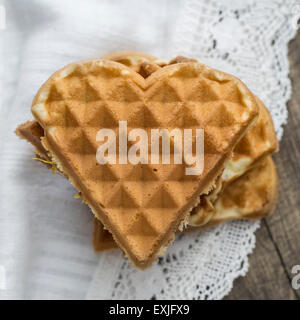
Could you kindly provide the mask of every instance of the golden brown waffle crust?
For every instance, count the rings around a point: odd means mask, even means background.
[[[106,229],[110,231],[112,227],[111,226],[105,215],[100,217],[96,210],[102,210],[97,203],[91,198],[87,195],[88,193],[84,186],[72,170],[67,161],[65,161],[60,153],[56,148],[55,152],[48,140],[42,137],[42,143],[44,147],[50,154],[52,156],[52,160],[56,163],[59,170],[68,178],[71,183],[81,194],[84,203],[87,203],[91,209],[95,217],[100,220],[104,227]],[[111,233],[114,240],[118,247],[124,252],[125,256],[129,257],[136,268],[143,270],[151,266],[154,260],[160,255],[160,251],[156,252],[151,256],[151,260],[146,264],[141,265],[139,261],[133,256],[130,256],[122,242],[112,233]],[[187,207],[183,213],[183,218],[178,221],[174,226],[170,232],[165,235],[161,242],[161,248],[165,247],[173,241],[180,224],[182,221],[186,220],[186,215],[189,214],[190,207],[193,206],[193,202],[189,202],[185,207]],[[209,191],[215,183],[216,177],[211,173],[202,186],[202,190],[205,192],[209,192]],[[221,174],[223,168],[221,164],[215,167],[217,176]],[[229,156],[229,154],[224,155],[223,161],[219,162],[224,163]],[[197,202],[197,196],[195,200],[192,201]]]
[[[200,230],[207,230],[217,226],[226,221],[236,219],[243,219],[255,221],[270,216],[273,212],[276,206],[277,201],[278,197],[278,178],[275,164],[270,155],[263,161],[259,162],[256,166],[249,170],[244,176],[240,177],[237,181],[234,181],[230,184],[238,184],[239,180],[247,179],[247,175],[248,176],[255,181],[255,175],[257,175],[259,180],[259,170],[264,170],[268,178],[265,183],[265,187],[268,191],[265,196],[264,201],[260,202],[259,206],[247,208],[240,207],[236,207],[236,212],[235,216],[227,217],[223,217],[220,215],[210,220],[206,225],[199,227],[191,227],[187,229],[187,232],[195,231]]]
[[[279,146],[271,116],[268,110],[261,100],[257,97],[255,97],[260,111],[259,117],[256,123],[241,140],[237,145],[233,152],[233,157],[229,161],[223,175],[224,184],[227,184],[238,178],[243,174],[263,161],[271,154],[278,152]]]
[[[251,122],[254,122],[257,117],[257,105],[252,95],[244,85],[237,79],[232,76],[222,73],[216,71],[196,62],[181,63],[177,65],[168,66],[152,74],[146,81],[139,75],[129,68],[122,66],[118,63],[105,60],[93,60],[79,63],[79,65],[85,67],[102,66],[106,66],[110,68],[126,71],[126,74],[131,74],[136,84],[143,88],[159,81],[162,75],[170,73],[172,74],[182,72],[180,71],[190,69],[194,72],[205,73],[208,77],[212,77],[214,81],[222,82],[231,81],[236,85],[243,94],[245,106],[247,105]],[[43,104],[45,100],[45,93],[53,81],[57,78],[64,76],[74,68],[74,64],[71,64],[55,73],[42,87],[39,91],[33,102],[32,111],[34,115],[44,129],[45,133],[45,137],[42,141],[43,145],[52,155],[54,161],[56,161],[61,170],[66,173],[73,184],[83,195],[84,200],[88,203],[94,212],[102,211],[97,203],[90,198],[87,191],[68,163],[60,152],[48,131],[46,126],[44,126],[40,110],[38,112],[37,105]],[[203,190],[208,189],[214,182],[217,175],[219,175],[223,168],[225,160],[228,158],[232,149],[236,143],[238,138],[231,141],[231,145],[227,147],[227,152],[222,155],[219,162],[214,171],[204,179],[199,187],[198,192],[182,210],[181,217],[173,226],[170,231],[163,238],[160,242],[160,247],[169,242],[178,226],[185,217],[187,210],[196,199]],[[129,256],[135,265],[144,268],[149,266],[156,256],[155,252],[151,255],[151,259],[143,265],[133,256]],[[102,214],[101,220],[106,227],[111,231],[112,227],[106,217]],[[123,250],[126,251],[125,246],[115,230],[115,238],[118,238],[118,243]],[[128,256],[131,253],[126,252]],[[244,130],[248,129],[244,126]]]
[[[137,51],[128,51],[124,50],[126,51],[122,51],[114,52],[110,53],[101,57],[101,59],[109,60],[118,62],[121,60],[132,59],[133,62],[137,61],[137,64],[140,64],[142,60],[142,62],[146,62],[153,61],[157,60],[157,58],[151,55]]]
[[[25,139],[33,145],[33,146],[38,148],[39,150],[38,154],[42,159],[51,160],[48,155],[46,150],[41,143],[40,140],[44,135],[43,129],[40,126],[36,120],[32,120],[22,124],[16,129],[16,133],[21,139]],[[94,220],[93,245],[95,251],[100,252],[112,249],[119,249],[110,232],[105,229],[100,221],[95,217]],[[33,131],[35,131],[35,128],[38,128],[38,137],[39,142],[37,145],[34,138]],[[59,169],[56,170],[65,177],[69,178]],[[51,167],[50,164],[46,166]],[[172,239],[169,240],[172,241]]]
[[[37,122],[32,120],[29,120],[24,123],[18,126],[16,130],[15,129],[15,134],[22,139],[26,140],[34,146],[37,154],[41,155],[47,158],[47,153],[41,142],[40,138],[44,135],[44,132],[42,128]]]
[[[44,132],[42,128],[36,120],[30,120],[23,124],[19,125],[15,132],[21,139],[25,139],[34,146],[39,157],[46,160],[51,160],[41,142],[41,138],[44,136]],[[93,247],[96,252],[100,252],[115,248],[118,248],[109,231],[105,230],[101,222],[95,217],[93,239]],[[62,175],[67,178],[58,167],[56,171]],[[48,168],[51,168],[51,165],[44,163]],[[188,213],[192,212],[190,208]],[[179,228],[181,232],[183,228]],[[199,200],[197,206],[200,202],[200,198]],[[187,214],[188,219],[189,214]]]
[[[222,193],[226,186],[240,177],[250,170],[263,164],[269,155],[278,151],[279,147],[271,116],[267,108],[258,97],[255,97],[259,107],[260,112],[258,120],[239,142],[233,151],[233,156],[228,160],[221,178],[221,186],[207,196],[204,196],[203,200],[208,203],[206,211],[205,206],[201,205],[192,212],[190,222],[191,220],[190,226],[195,227],[199,227],[203,226],[211,220],[215,213],[214,204],[217,199],[217,195]],[[240,162],[245,163],[239,167]]]
[[[269,182],[269,196],[260,208],[255,210],[248,210],[248,214],[243,217],[250,220],[254,220],[269,216],[274,209],[277,201],[277,177],[275,167],[272,161],[268,165],[270,168],[270,173],[269,175],[271,178]],[[41,151],[41,146],[40,139],[44,134],[42,129],[36,121],[29,121],[17,127],[16,133],[21,139],[25,139],[40,149],[40,156],[44,157],[45,159],[49,159],[44,148]],[[93,244],[95,252],[100,252],[112,249],[117,249],[118,247],[109,232],[103,228],[103,224],[95,217],[94,228]],[[193,226],[188,227],[183,233],[201,230],[207,230],[216,226],[227,220],[225,219],[214,219],[206,226],[199,227]],[[252,168],[266,165],[267,158],[263,158],[258,161],[257,160]],[[35,144],[36,140],[37,137],[38,145]],[[240,216],[235,217],[240,219]]]
[[[109,231],[108,231],[104,229],[102,224],[95,216],[94,221],[93,244],[93,247],[96,252],[100,252],[112,249],[117,249],[118,247],[112,237]]]
[[[235,217],[231,217],[230,219],[226,217],[212,218],[207,224],[195,227],[196,226],[190,226],[183,231],[183,233],[187,233],[205,231],[213,228],[219,225],[224,222],[235,219],[244,219],[253,221],[268,217],[272,214],[276,206],[277,201],[278,197],[278,179],[275,165],[270,155],[263,161],[261,161],[254,167],[248,172],[253,171],[251,178],[255,180],[255,175],[257,170],[262,167],[266,170],[269,177],[269,181],[267,182],[269,191],[268,192],[264,202],[261,202],[260,207],[252,208],[248,208],[247,212],[241,216],[238,212]],[[103,234],[102,225],[95,221],[95,228],[94,247],[95,251],[104,251],[118,248],[117,244],[113,241],[110,235]],[[103,241],[100,243],[96,241],[100,236]],[[239,179],[243,180],[247,178],[245,173],[245,177],[240,177]],[[240,209],[237,207],[237,212]]]
[[[259,107],[260,112],[258,120],[254,125],[245,135],[237,145],[237,149],[240,145],[244,146],[248,144],[247,140],[251,140],[259,144],[252,148],[250,154],[248,149],[241,153],[235,153],[234,150],[232,158],[227,161],[228,167],[232,167],[232,169],[240,169],[236,172],[232,172],[230,178],[225,178],[225,173],[222,182],[220,178],[218,185],[217,190],[213,190],[207,195],[203,196],[201,203],[196,206],[191,213],[190,225],[195,226],[204,226],[213,216],[215,211],[213,205],[218,194],[220,194],[226,185],[238,178],[246,172],[264,161],[268,155],[278,151],[278,143],[274,128],[273,122],[269,112],[261,100],[255,96],[256,101]],[[197,63],[197,60],[184,57],[177,57],[168,62],[159,63],[159,60],[152,56],[148,56],[139,52],[120,51],[104,57],[119,62],[130,60],[135,61],[141,61],[145,59],[148,61],[143,62],[139,71],[145,78],[154,72],[160,67],[175,63],[188,62],[192,61]],[[239,168],[239,162],[244,162],[243,166]],[[207,205],[203,207],[203,203],[207,203]],[[261,129],[266,132],[260,132]]]

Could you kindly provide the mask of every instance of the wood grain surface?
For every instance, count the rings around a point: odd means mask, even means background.
[[[291,71],[290,76],[292,80],[293,90],[292,98],[288,105],[289,113],[288,124],[285,126],[283,138],[280,144],[280,152],[274,156],[277,167],[279,178],[279,197],[276,210],[272,216],[266,220],[262,220],[261,227],[256,233],[256,247],[253,254],[249,258],[250,268],[246,276],[237,279],[231,292],[225,299],[281,299],[300,300],[300,289],[296,290],[292,288],[291,281],[294,276],[291,271],[294,265],[300,265],[300,31],[297,36],[289,45],[289,56]]]

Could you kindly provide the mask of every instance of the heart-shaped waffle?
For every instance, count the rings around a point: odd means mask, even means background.
[[[161,248],[165,247],[173,238],[175,232],[181,223],[186,220],[189,211],[201,194],[208,192],[221,172],[236,143],[257,118],[258,110],[254,97],[241,81],[232,76],[209,68],[197,62],[187,62],[168,66],[155,72],[145,79],[133,70],[119,63],[101,59],[72,64],[55,73],[41,88],[35,98],[32,107],[32,112],[43,128],[46,136],[42,139],[43,145],[57,165],[79,191],[96,216],[112,234],[118,245],[138,268],[147,268],[157,256]],[[103,128],[113,129],[118,136],[119,121],[127,121],[128,130],[135,128],[143,129],[149,133],[151,129],[204,129],[204,171],[199,175],[185,175],[186,163],[178,164],[111,164],[99,165],[96,160],[96,153],[100,143],[96,141],[97,132]]]

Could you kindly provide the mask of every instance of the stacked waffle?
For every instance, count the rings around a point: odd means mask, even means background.
[[[35,146],[37,159],[64,175],[78,191],[78,195],[91,209],[95,216],[94,248],[96,252],[119,247],[135,266],[141,269],[149,267],[174,239],[175,233],[207,229],[229,219],[257,219],[267,216],[272,210],[276,201],[277,187],[276,169],[270,155],[279,148],[270,115],[263,103],[237,78],[206,66],[194,59],[179,57],[166,62],[145,54],[133,52],[117,52],[99,59],[71,64],[53,74],[40,89],[33,102],[32,112],[36,120],[26,122],[17,128],[16,133]],[[182,134],[185,129],[204,129],[204,165],[201,174],[186,175],[186,168],[192,165],[186,161],[166,164],[161,161],[155,164],[141,159],[138,163],[98,163],[96,157],[97,150],[101,144],[96,138],[100,129],[107,129],[119,136],[119,121],[126,121],[128,129],[142,129],[149,133],[154,129],[179,130]],[[171,150],[175,149],[175,140],[170,137]],[[134,145],[133,141],[127,140],[127,150]],[[113,150],[120,156],[120,147]],[[159,160],[163,157],[159,148]],[[196,139],[193,132],[192,141]]]

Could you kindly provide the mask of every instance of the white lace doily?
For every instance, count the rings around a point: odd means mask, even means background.
[[[264,101],[272,114],[278,138],[283,135],[283,126],[288,119],[286,104],[291,95],[291,84],[289,79],[288,50],[287,45],[296,33],[298,8],[297,1],[208,1],[188,0],[174,34],[174,45],[168,53],[169,57],[180,54],[198,58],[205,63],[238,76]],[[248,267],[248,256],[255,246],[255,231],[259,226],[259,222],[234,221],[227,223],[207,232],[178,236],[176,240],[168,249],[164,257],[150,269],[142,272],[131,267],[129,262],[123,259],[118,251],[101,254],[99,265],[95,273],[87,298],[92,299],[110,298],[115,299],[221,299],[231,290],[234,278],[246,274]]]

